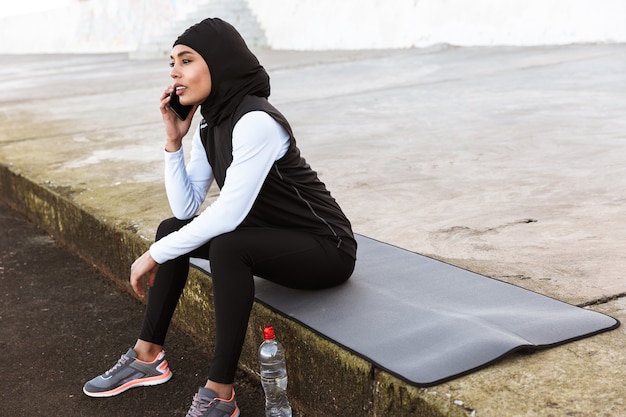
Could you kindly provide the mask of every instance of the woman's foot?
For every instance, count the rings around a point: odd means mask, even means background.
[[[110,369],[103,374],[94,378],[85,384],[82,391],[87,395],[93,397],[108,397],[117,395],[131,388],[139,386],[148,386],[161,384],[167,382],[172,376],[164,351],[160,352],[152,362],[146,362],[138,359],[137,354],[134,349],[130,348],[126,354],[122,355],[116,364]]]
[[[137,359],[141,360],[145,362],[152,362],[163,350],[163,346],[159,345],[139,339],[138,339],[135,344],[133,348],[136,354]]]
[[[198,392],[194,396],[192,404],[186,416],[187,417],[238,417],[240,414],[236,401],[234,390],[231,389],[230,398],[221,398],[213,391],[207,388],[200,388]]]

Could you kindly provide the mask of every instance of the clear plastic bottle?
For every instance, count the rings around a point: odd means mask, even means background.
[[[265,413],[266,417],[292,417],[292,412],[287,395],[287,388],[288,380],[284,352],[283,346],[276,340],[274,330],[272,326],[265,326],[264,331],[264,342],[260,345],[259,350],[260,375],[263,388],[265,395]]]

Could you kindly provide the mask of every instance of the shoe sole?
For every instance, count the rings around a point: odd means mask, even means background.
[[[83,386],[83,391],[87,396],[99,398],[106,397],[110,397],[118,395],[130,389],[135,387],[148,386],[152,386],[162,384],[170,380],[173,375],[169,368],[166,373],[162,375],[151,377],[138,379],[130,381],[112,390],[99,392],[89,392]]]

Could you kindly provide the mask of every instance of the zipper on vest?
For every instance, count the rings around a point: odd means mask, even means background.
[[[296,187],[292,185],[290,186],[294,191],[299,199],[304,202],[309,209],[312,215],[323,223],[329,230],[332,234],[334,238],[338,241],[337,248],[341,247],[342,240],[340,236],[336,233],[334,229],[324,218],[317,214],[309,202],[309,201],[304,198]],[[274,168],[281,181],[285,181],[277,165],[274,163]]]

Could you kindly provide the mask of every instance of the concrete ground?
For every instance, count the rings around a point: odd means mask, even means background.
[[[143,315],[143,306],[129,294],[125,294],[97,270],[63,248],[52,238],[0,200],[0,350],[2,354],[2,378],[0,382],[0,417],[33,416],[102,417],[134,415],[143,416],[183,416],[189,407],[194,393],[206,382],[211,347],[202,345],[174,326],[168,338],[169,362],[175,376],[167,384],[131,390],[113,399],[91,398],[82,393],[83,383],[114,365],[124,349],[130,347],[129,334],[136,332]],[[241,372],[237,376],[238,403],[244,416],[263,417],[263,393],[259,382]]]
[[[626,319],[626,283],[622,276],[626,263],[626,164],[626,45],[581,45],[533,48],[462,48],[444,47],[421,50],[313,52],[257,51],[272,80],[272,101],[291,121],[301,150],[351,218],[356,232],[572,303]],[[125,228],[151,240],[160,219],[169,214],[162,184],[162,132],[157,98],[169,82],[167,60],[131,61],[123,55],[41,55],[33,56],[1,56],[0,164],[69,198],[102,221]],[[626,363],[626,332],[623,328],[529,356],[515,356],[486,369],[428,390],[433,396],[448,401],[477,416],[626,416],[626,388],[622,382]]]

